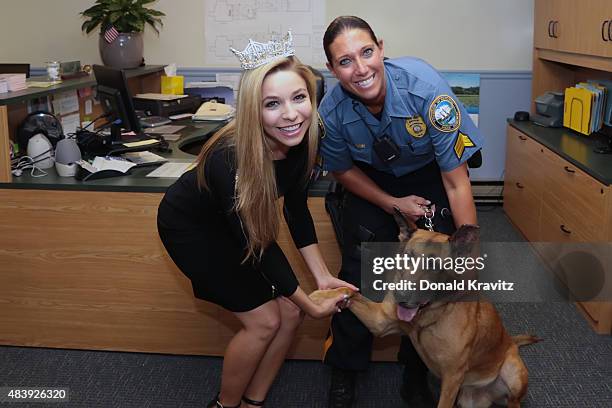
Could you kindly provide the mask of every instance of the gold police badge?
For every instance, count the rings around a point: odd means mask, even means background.
[[[406,119],[405,126],[409,134],[416,138],[420,138],[424,136],[426,132],[426,126],[424,121],[422,117],[417,115],[418,116],[412,116]]]

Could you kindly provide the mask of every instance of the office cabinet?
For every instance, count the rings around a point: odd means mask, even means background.
[[[543,201],[550,209],[556,213],[562,222],[550,226],[559,234],[566,236],[569,241],[576,242],[601,242],[606,240],[606,232],[601,221],[606,213],[606,202],[609,188],[554,153],[546,149],[542,156],[543,160],[540,164],[545,170],[548,181],[542,197]],[[540,233],[549,237],[551,233],[541,225]],[[557,241],[556,239],[549,240],[542,237],[542,240]]]
[[[579,30],[580,34],[577,39],[578,49],[575,51],[588,55],[604,57],[612,57],[612,18],[612,1],[608,0],[584,0],[575,2],[578,9],[575,15],[576,20],[575,25]]]
[[[581,137],[565,130],[544,130],[535,126],[523,132],[510,125],[507,136],[506,170],[504,185],[504,210],[512,222],[528,240],[535,243],[534,247],[545,262],[550,263],[559,257],[558,251],[554,244],[541,245],[534,242],[558,243],[612,242],[612,187],[590,174],[588,168],[579,169],[572,161],[560,155],[570,152],[577,157],[586,155],[585,150],[593,147],[577,146]],[[532,99],[549,91],[562,91],[578,82],[590,79],[612,79],[612,0],[535,0]],[[612,302],[576,302],[578,308],[598,333],[612,334]],[[550,148],[540,142],[553,134],[560,144]],[[532,103],[532,113],[536,109]]]
[[[552,50],[570,53],[604,57],[612,57],[612,2],[608,0],[584,0],[580,1],[566,0],[536,0],[534,18],[535,22],[534,39],[535,48]]]
[[[576,50],[575,23],[575,5],[573,0],[536,0],[534,18],[535,23],[534,38],[534,47],[539,48],[570,52]]]
[[[539,153],[539,144],[513,128],[508,128],[508,133],[506,153],[506,170],[504,180],[504,210],[529,241],[538,241],[538,234],[540,210],[539,206],[530,204],[541,202],[542,180],[538,173],[534,174],[531,169],[538,167]]]

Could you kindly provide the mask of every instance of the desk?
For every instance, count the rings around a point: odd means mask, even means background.
[[[0,344],[7,345],[205,355],[222,355],[228,342],[239,326],[233,315],[214,305],[194,298],[189,281],[177,269],[166,253],[158,237],[156,226],[157,207],[166,189],[175,179],[156,179],[143,177],[153,168],[135,169],[134,175],[79,183],[71,178],[59,178],[51,168],[50,175],[40,180],[25,176],[0,184],[0,283]],[[313,186],[309,203],[323,256],[332,272],[339,271],[340,257],[332,226],[324,207],[325,181]],[[320,359],[328,326],[327,320],[312,320],[307,318],[300,328],[289,355],[290,358]],[[287,227],[282,224],[279,241],[306,293],[315,289],[314,282],[292,242]],[[197,123],[177,142],[171,142],[172,158],[195,158],[180,150],[179,146],[194,145],[205,139],[215,126],[208,123]],[[395,360],[398,336],[378,340],[373,358],[379,360]]]
[[[19,91],[0,94],[0,182],[10,182],[12,177],[10,170],[9,141],[15,139],[16,130],[28,114],[27,109],[27,102],[37,98],[64,92],[94,87],[96,83],[94,76],[89,76],[68,80],[46,88],[29,88]],[[143,92],[159,92],[160,86],[160,79],[163,72],[163,66],[145,66],[135,69],[125,70],[128,81],[128,86],[133,94]],[[85,116],[84,100],[79,99],[79,107],[81,119]],[[94,105],[93,118],[102,112],[100,105]],[[31,81],[45,81],[44,77],[40,78],[32,77]]]

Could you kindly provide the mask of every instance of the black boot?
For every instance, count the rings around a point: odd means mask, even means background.
[[[429,387],[427,379],[428,369],[408,339],[403,336],[398,358],[405,366],[402,377],[402,385],[400,391],[401,398],[406,402],[408,407],[421,408],[428,408],[436,406],[435,400]]]
[[[331,375],[331,383],[329,393],[329,397],[328,408],[351,408],[354,400],[355,384],[356,372],[352,370],[345,370],[333,367]]]
[[[406,365],[403,374],[403,382],[400,391],[401,398],[406,402],[407,407],[416,408],[424,408],[437,407],[432,393],[429,388],[427,381],[427,371],[417,374],[413,368]]]

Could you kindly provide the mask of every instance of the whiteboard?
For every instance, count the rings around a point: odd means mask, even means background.
[[[310,65],[323,66],[325,62],[321,44],[326,25],[326,0],[205,0],[205,60],[211,65],[232,67],[239,65],[236,58],[228,49],[232,47],[240,51],[244,49],[248,43],[249,39],[264,43],[272,39],[278,39],[291,30],[296,53],[302,62]]]

